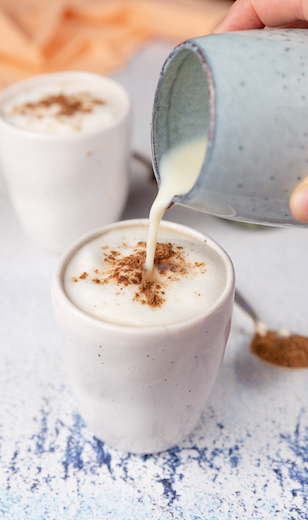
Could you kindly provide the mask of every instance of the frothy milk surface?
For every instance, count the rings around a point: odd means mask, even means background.
[[[80,309],[89,315],[107,322],[131,326],[159,326],[182,322],[203,313],[213,305],[224,291],[227,281],[227,268],[218,251],[206,242],[174,230],[161,223],[158,234],[158,242],[155,259],[156,273],[153,281],[144,281],[142,277],[145,258],[148,226],[144,224],[116,228],[103,234],[84,244],[72,257],[66,267],[63,277],[64,289],[69,299]]]
[[[74,80],[68,79],[27,85],[21,90],[7,97],[0,107],[0,113],[7,122],[22,129],[43,133],[57,133],[62,134],[91,131],[109,126],[121,115],[123,108],[119,100],[118,95],[114,90],[114,86],[102,85],[97,81],[88,81],[77,78]]]
[[[207,146],[207,140],[206,135],[193,140],[184,142],[166,151],[163,155],[159,164],[160,184],[158,193],[151,208],[150,215],[150,223],[147,244],[146,268],[149,273],[152,273],[157,234],[159,225],[165,211],[170,204],[173,198],[177,195],[182,195],[187,193],[192,189],[196,182],[200,172],[205,157]]]

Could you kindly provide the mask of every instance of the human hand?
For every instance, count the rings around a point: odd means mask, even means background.
[[[236,0],[229,10],[227,15],[214,32],[218,33],[249,29],[258,29],[266,27],[297,27],[308,28],[308,0]],[[290,199],[290,209],[294,217],[299,220],[304,222],[308,222],[308,176],[295,188]]]
[[[256,29],[267,27],[297,27],[308,28],[308,0],[236,0],[229,10],[225,18],[219,25],[214,32],[217,33],[228,32],[237,30]]]

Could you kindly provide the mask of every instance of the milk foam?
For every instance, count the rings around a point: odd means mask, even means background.
[[[71,79],[61,80],[54,82],[39,83],[35,85],[25,86],[23,90],[11,95],[1,106],[1,114],[4,119],[11,124],[26,130],[43,133],[57,133],[62,134],[91,131],[109,126],[120,117],[123,111],[122,105],[119,101],[118,94],[114,91],[115,87],[106,84],[102,87],[98,82],[85,81],[78,77],[75,81]],[[61,95],[74,97],[93,106],[88,112],[78,111],[69,115],[57,115],[58,108],[55,104],[36,110],[20,111],[27,104],[35,104],[46,98]],[[102,103],[93,103],[93,100],[98,100]]]
[[[179,251],[183,258],[182,264],[183,272],[171,271],[167,269],[159,276],[160,294],[164,295],[164,303],[154,308],[136,297],[138,284],[120,285],[112,278],[108,279],[109,257],[120,258],[132,254],[139,247],[138,243],[143,242],[144,246],[147,238],[148,228],[146,224],[115,228],[84,244],[73,256],[66,267],[63,278],[64,289],[70,300],[80,309],[89,315],[107,322],[131,326],[162,326],[182,322],[203,313],[215,303],[225,289],[227,281],[227,269],[223,259],[214,247],[200,239],[175,231],[163,222],[158,231],[158,243],[172,243],[175,250]],[[99,282],[97,278],[104,281]]]
[[[189,192],[195,184],[200,173],[206,152],[207,144],[207,138],[204,136],[190,141],[184,142],[164,153],[159,165],[160,183],[159,190],[150,211],[150,221],[147,245],[146,268],[150,277],[153,270],[155,249],[156,245],[158,228],[161,220],[165,211],[176,195],[182,195]]]

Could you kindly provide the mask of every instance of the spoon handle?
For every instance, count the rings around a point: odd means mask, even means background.
[[[253,321],[255,325],[256,329],[256,331],[262,335],[266,334],[268,330],[268,328],[259,318],[255,311],[239,292],[236,289],[235,294],[235,301],[250,317]]]

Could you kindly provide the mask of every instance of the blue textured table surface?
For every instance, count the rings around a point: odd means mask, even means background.
[[[307,399],[308,371],[276,369],[253,357],[248,348],[253,332],[252,324],[239,309],[235,308],[232,330],[219,376],[199,423],[192,433],[181,445],[159,455],[141,456],[120,453],[93,437],[80,416],[64,370],[60,335],[55,324],[50,301],[50,279],[59,259],[40,250],[25,237],[17,222],[5,189],[0,197],[1,266],[0,310],[1,314],[0,411],[0,518],[7,520],[108,520],[161,520],[308,519],[308,428]],[[272,328],[283,327],[308,335],[308,278],[307,273],[308,231],[297,229],[250,229],[177,206],[167,211],[166,219],[184,223],[209,234],[225,248],[234,262],[238,287]],[[145,48],[117,78],[129,89],[134,101],[134,148],[149,155],[150,114],[158,73],[170,47],[158,43]],[[157,189],[147,172],[132,167],[131,194],[123,218],[146,217]]]

